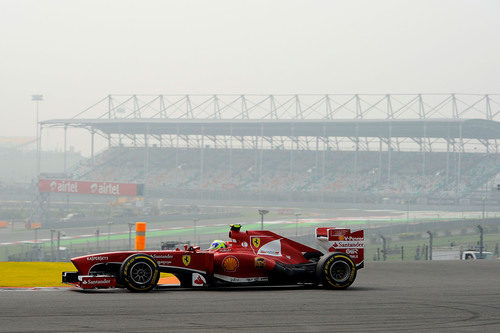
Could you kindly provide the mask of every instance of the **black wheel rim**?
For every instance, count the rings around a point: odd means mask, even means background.
[[[133,265],[130,270],[130,276],[133,282],[137,284],[142,285],[146,284],[151,281],[153,274],[153,270],[151,266],[145,263],[141,262],[140,262]]]
[[[330,270],[330,275],[333,280],[338,283],[342,283],[348,280],[350,276],[351,272],[351,268],[349,264],[347,262],[343,261],[336,261],[331,265]]]

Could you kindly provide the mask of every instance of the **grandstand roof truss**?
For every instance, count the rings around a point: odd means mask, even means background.
[[[109,145],[192,147],[271,149],[366,150],[410,150],[423,152],[437,150],[498,152],[498,141],[500,137],[500,95],[454,94],[350,94],[330,94],[324,95],[110,95],[69,119],[55,119],[42,122],[41,127],[87,128],[93,137],[97,134],[107,140]]]
[[[223,119],[234,120],[265,119],[269,120],[300,119],[406,119],[475,119],[498,120],[500,113],[500,95],[458,94],[336,94],[314,95],[250,95],[109,95],[76,115],[72,119],[90,118],[97,119]]]

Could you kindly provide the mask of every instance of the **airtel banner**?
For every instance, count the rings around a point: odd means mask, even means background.
[[[108,182],[98,182],[84,181],[68,180],[46,179],[39,179],[39,191],[43,192],[66,193],[83,194],[110,195],[115,196],[139,196],[143,195],[143,184],[120,183]]]

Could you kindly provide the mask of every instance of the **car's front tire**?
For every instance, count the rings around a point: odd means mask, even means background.
[[[120,270],[120,282],[128,289],[133,292],[148,292],[157,286],[160,275],[160,271],[159,266],[155,260],[155,259],[148,255],[144,254],[135,254],[128,257],[122,264]]]
[[[347,254],[339,252],[324,255],[318,262],[316,268],[316,274],[317,282],[322,284],[324,288],[331,289],[344,289],[350,286],[355,280],[357,272],[355,263]]]

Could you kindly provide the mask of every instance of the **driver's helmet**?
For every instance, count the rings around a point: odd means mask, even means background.
[[[214,240],[211,244],[211,245],[208,250],[214,250],[219,249],[226,248],[228,247],[225,241],[219,240]]]

